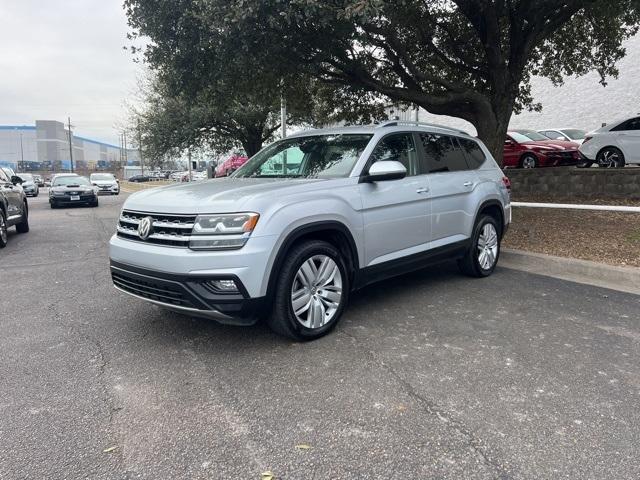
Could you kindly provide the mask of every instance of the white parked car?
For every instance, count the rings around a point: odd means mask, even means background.
[[[118,181],[113,174],[109,173],[92,173],[90,176],[90,180],[91,184],[98,187],[100,193],[106,193],[114,195],[118,195],[120,191],[120,187]]]
[[[547,128],[549,129],[538,130],[538,132],[553,140],[557,140],[568,141],[573,142],[578,144],[582,144],[587,134],[587,132],[583,130],[572,128]]]
[[[619,120],[587,134],[579,150],[589,163],[596,163],[601,167],[623,167],[627,164],[640,164],[640,115],[623,120]]]

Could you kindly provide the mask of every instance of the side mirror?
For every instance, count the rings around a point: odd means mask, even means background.
[[[555,136],[555,140],[557,140],[564,141],[565,139],[564,137],[560,136],[556,137]]]
[[[511,146],[513,145],[513,141],[509,139],[506,139],[504,143],[505,146]]]
[[[24,183],[21,177],[15,175],[11,177],[11,182],[15,185]]]
[[[381,181],[402,179],[402,178],[406,177],[407,172],[405,167],[399,161],[379,161],[372,164],[367,175],[363,176],[362,182],[376,182]]]

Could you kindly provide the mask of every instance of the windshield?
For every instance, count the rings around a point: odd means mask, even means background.
[[[370,134],[334,134],[302,137],[282,140],[271,145],[253,157],[233,175],[233,177],[276,178],[336,178],[347,177],[358,159],[372,137]]]
[[[533,140],[530,138],[520,133],[512,131],[508,133],[508,136],[516,142],[519,143],[523,143],[530,142]],[[545,141],[550,139],[548,137],[544,137]]]
[[[64,176],[62,177],[57,177],[54,181],[53,186],[65,186],[76,185],[89,186],[91,185],[89,181],[86,177],[72,176]]]
[[[113,175],[109,174],[91,174],[90,179],[93,181],[99,181],[103,180],[110,181],[114,180],[114,179]]]
[[[515,132],[529,139],[524,141],[545,141],[550,139],[546,136],[541,134],[533,130],[523,129],[518,129],[520,130],[515,130],[511,132],[512,137]],[[517,143],[522,143],[522,141],[516,139]]]
[[[22,173],[18,176],[25,182],[33,182],[34,180],[33,175],[31,174]]]
[[[582,130],[576,129],[569,129],[561,131],[563,132],[563,133],[573,140],[583,140],[586,136],[587,132]]]

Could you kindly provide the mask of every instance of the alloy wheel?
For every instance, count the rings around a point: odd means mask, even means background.
[[[613,150],[605,150],[601,155],[599,162],[599,166],[606,168],[614,168],[618,166],[620,160],[620,156],[617,151]]]
[[[478,239],[477,245],[478,253],[478,262],[483,270],[488,270],[492,268],[496,261],[498,253],[498,236],[495,227],[490,222],[484,225]]]
[[[527,156],[522,159],[522,168],[528,169],[535,168],[536,164],[536,159],[531,156]]]
[[[0,214],[0,240],[1,240],[3,244],[7,242],[8,238],[7,225],[3,214]]]
[[[332,320],[341,304],[342,298],[342,277],[339,267],[333,259],[326,255],[314,255],[306,260],[300,267],[295,276],[291,290],[291,305],[297,321],[306,328],[314,329],[322,327]]]

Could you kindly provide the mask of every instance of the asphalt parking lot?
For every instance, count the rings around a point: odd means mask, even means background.
[[[0,473],[1,479],[183,479],[258,479],[268,470],[278,479],[420,479],[443,478],[486,479],[636,479],[640,477],[640,297],[501,268],[490,278],[478,281],[459,276],[452,265],[377,284],[355,295],[351,307],[334,333],[314,343],[298,344],[279,338],[262,325],[249,328],[228,327],[167,312],[113,290],[109,277],[107,247],[124,196],[100,198],[100,207],[51,210],[44,194],[31,201],[31,233],[17,236],[12,228],[8,246],[0,252]]]

